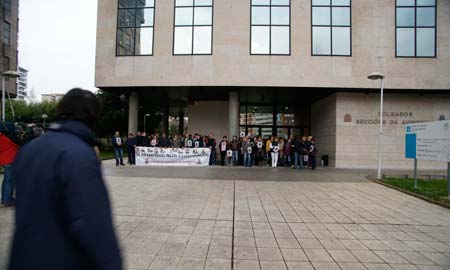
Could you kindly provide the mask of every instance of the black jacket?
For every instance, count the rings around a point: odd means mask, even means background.
[[[85,270],[89,269],[108,270],[122,270],[122,261],[117,241],[113,228],[109,198],[102,177],[99,161],[92,146],[98,144],[90,130],[82,122],[72,121],[67,121],[52,125],[47,133],[24,146],[19,152],[13,167],[13,174],[16,180],[16,207],[15,228],[9,270],[35,269],[58,270]]]

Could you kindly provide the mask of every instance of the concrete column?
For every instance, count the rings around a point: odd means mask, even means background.
[[[178,116],[179,118],[179,132],[178,130],[179,135],[184,135],[184,113],[181,109]]]
[[[229,126],[229,137],[231,138],[234,136],[239,136],[240,111],[239,94],[237,91],[231,91],[229,94],[229,108],[228,112]]]
[[[128,134],[131,133],[135,134],[138,130],[138,117],[139,101],[139,97],[138,93],[134,91],[135,92],[132,92],[129,98],[129,111],[128,130]]]
[[[163,110],[162,120],[161,124],[161,128],[162,132],[167,134],[168,136],[169,134],[169,108],[167,104],[166,106]]]

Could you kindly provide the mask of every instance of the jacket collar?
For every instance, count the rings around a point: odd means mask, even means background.
[[[52,123],[48,129],[49,131],[60,132],[67,132],[72,134],[78,137],[87,143],[92,146],[100,146],[101,142],[95,138],[94,134],[86,125],[79,121],[67,120],[69,121],[64,121],[56,122]]]

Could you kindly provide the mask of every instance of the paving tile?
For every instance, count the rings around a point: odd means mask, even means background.
[[[340,266],[337,263],[333,262],[312,262],[313,265],[316,270],[341,270]]]
[[[288,270],[315,270],[310,262],[306,262],[288,261],[286,263],[288,267]]]
[[[176,268],[176,270],[203,270],[204,268],[206,258],[194,258],[182,257],[179,262]]]
[[[331,256],[336,262],[358,262],[357,258],[351,253],[347,250],[328,250],[328,252]]]
[[[308,259],[302,249],[281,249],[281,252],[283,257],[285,261],[308,261]]]
[[[264,261],[279,261],[283,260],[283,258],[279,249],[277,248],[263,247],[259,247],[257,248],[258,256],[259,260]]]
[[[161,256],[157,255],[151,264],[150,267],[151,270],[171,270],[175,269],[177,265],[180,258],[179,257],[171,256]]]
[[[361,263],[338,263],[338,264],[342,269],[343,270],[361,270],[368,269]]]
[[[225,259],[219,259],[211,258],[207,258],[204,270],[231,270],[231,260]]]
[[[251,237],[235,237],[234,241],[234,245],[236,246],[249,247],[256,247],[255,238]],[[266,239],[265,237],[264,239]]]
[[[298,242],[295,238],[291,239],[281,238],[277,238],[277,242],[279,247],[282,248],[300,248],[300,244]]]
[[[287,269],[286,265],[284,261],[260,261],[261,266],[261,270],[287,270]]]
[[[278,246],[277,242],[275,238],[256,238],[256,245],[258,248],[263,247],[278,247]]]
[[[258,258],[257,252],[256,248],[250,247],[235,247],[234,250],[234,258],[237,260],[257,260]]]
[[[407,264],[408,262],[398,253],[394,251],[375,251],[376,255],[382,259],[385,262],[389,264]]]
[[[450,266],[450,257],[447,256],[442,253],[437,253],[421,252],[422,256],[423,255],[438,265],[443,266]]]
[[[333,260],[326,251],[325,249],[304,249],[304,251],[310,260],[310,261],[315,262],[329,262],[333,261]]]
[[[237,270],[261,270],[260,265],[258,260],[235,260],[234,263],[234,269]]]
[[[383,263],[383,260],[378,257],[373,251],[367,250],[353,250],[351,251],[360,262],[365,263]]]
[[[126,263],[127,268],[146,269],[149,267],[155,256],[154,255],[136,254],[129,254],[126,258]]]
[[[208,258],[225,259],[231,259],[232,250],[231,247],[217,246],[210,246],[208,252],[207,256]]]

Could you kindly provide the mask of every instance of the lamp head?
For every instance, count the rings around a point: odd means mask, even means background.
[[[377,80],[384,79],[385,76],[383,76],[385,75],[379,72],[373,72],[375,73],[371,73],[367,78],[371,80]]]

